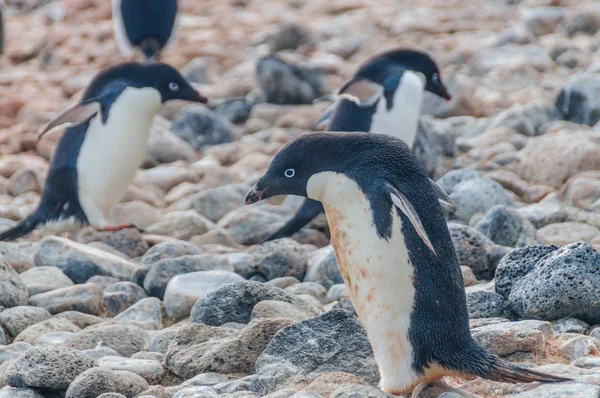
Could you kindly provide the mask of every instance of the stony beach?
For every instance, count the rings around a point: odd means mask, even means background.
[[[115,222],[130,222],[142,228],[103,233],[87,228],[64,237],[39,230],[15,242],[0,242],[0,398],[384,398],[371,346],[349,300],[331,247],[326,219],[321,216],[291,238],[257,244],[292,216],[298,203],[277,198],[247,207],[243,198],[282,146],[312,129],[329,102],[315,100],[333,92],[368,58],[389,48],[408,47],[428,51],[437,62],[454,99],[448,103],[426,92],[415,152],[432,179],[445,189],[457,206],[444,209],[463,275],[473,337],[480,345],[509,362],[574,380],[554,385],[497,383],[481,379],[444,378],[445,383],[480,397],[600,397],[600,243],[600,6],[594,0],[280,0],[181,0],[182,13],[177,40],[161,59],[177,68],[211,101],[208,107],[177,102],[164,106],[155,120],[145,159],[127,193],[111,214]],[[37,141],[37,132],[60,111],[74,103],[97,71],[123,61],[113,35],[109,0],[6,0],[6,50],[0,58],[0,231],[11,227],[36,208],[59,132]],[[430,389],[414,394],[418,398],[459,396]]]

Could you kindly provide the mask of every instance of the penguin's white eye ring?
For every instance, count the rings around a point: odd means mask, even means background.
[[[294,177],[296,172],[295,173],[295,169],[291,168],[286,170],[285,171],[284,173],[285,177],[290,178]]]
[[[179,91],[180,87],[177,83],[173,82],[171,82],[170,84],[169,82],[169,87],[170,91],[175,92]]]

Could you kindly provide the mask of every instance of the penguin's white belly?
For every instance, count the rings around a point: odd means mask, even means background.
[[[394,209],[392,234],[389,240],[379,238],[373,220],[369,201],[356,183],[344,175],[331,172],[322,172],[311,177],[308,183],[308,197],[322,201],[326,211],[338,264],[347,287],[349,295],[369,336],[381,374],[381,386],[384,391],[391,393],[402,391],[419,380],[412,367],[413,353],[408,334],[414,301],[413,268],[409,260],[408,252],[401,230],[401,220]]]
[[[96,228],[103,228],[108,223],[105,218],[110,207],[118,202],[124,194],[132,180],[143,158],[154,116],[161,103],[160,93],[152,88],[139,89],[128,87],[119,96],[110,108],[108,119],[104,125],[100,116],[94,117],[90,123],[77,161],[79,200],[90,224]]]
[[[402,75],[397,89],[394,94],[393,106],[389,111],[387,108],[387,103],[384,99],[380,99],[375,114],[373,115],[370,132],[375,133],[391,135],[401,139],[411,148],[413,148],[418,128],[418,123],[422,108],[423,94],[425,85],[423,75],[419,73],[411,71],[405,71]]]

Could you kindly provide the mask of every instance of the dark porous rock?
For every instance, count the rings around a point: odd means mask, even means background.
[[[340,284],[344,282],[338,267],[333,247],[330,245],[317,250],[309,254],[308,259],[308,267],[303,282],[316,282],[328,288],[336,284]]]
[[[79,375],[72,383],[69,387],[66,393],[66,398],[96,398],[103,393],[117,392],[124,395],[129,398],[132,398],[149,388],[148,383],[140,376],[134,373],[126,371],[117,371],[105,368],[92,368]]]
[[[50,266],[50,267],[41,266],[39,267],[34,267],[20,274],[19,275],[26,287],[29,295],[30,296],[73,285],[73,281],[66,276],[59,268]]]
[[[173,133],[193,146],[197,151],[208,145],[213,145],[226,143],[235,140],[238,134],[232,124],[223,116],[203,106],[197,105],[188,105],[177,115],[173,121],[171,128]]]
[[[553,322],[553,327],[555,332],[560,334],[561,333],[575,333],[584,334],[590,329],[590,325],[583,321],[575,318],[564,318]]]
[[[61,331],[70,332],[77,332],[82,329],[66,319],[62,319],[57,317],[53,317],[34,324],[29,326],[21,332],[16,337],[14,341],[17,342],[25,342],[33,345],[37,339],[41,336],[48,333]]]
[[[536,263],[549,254],[557,250],[559,247],[552,245],[546,246],[529,246],[513,250],[503,257],[496,270],[495,279],[495,290],[507,300],[514,285],[514,284],[528,274],[535,267]]]
[[[600,78],[595,74],[584,74],[574,79],[560,91],[556,99],[555,104],[565,120],[571,121],[580,124],[585,124],[591,126],[595,125],[600,119]]]
[[[243,124],[249,119],[254,104],[243,97],[239,97],[235,98],[231,98],[221,101],[214,106],[214,111],[223,117],[231,123],[236,124]]]
[[[131,228],[113,232],[93,232],[84,236],[83,240],[85,243],[96,242],[102,242],[125,254],[131,258],[142,256],[149,249],[149,244],[143,239],[143,235],[137,229]]]
[[[498,246],[486,236],[482,233],[474,228],[461,224],[450,222],[448,226],[458,259],[460,265],[468,267],[472,269],[477,279],[484,279],[488,280],[493,278],[499,259],[497,255]]]
[[[227,322],[231,322],[248,323],[251,318],[251,314],[254,307],[257,303],[266,300],[283,301],[314,314],[314,309],[312,308],[302,300],[276,287],[256,282],[248,281],[242,281],[223,286],[196,303],[192,309],[191,318],[192,322],[197,323],[204,323],[208,325],[220,326]]]
[[[330,398],[387,398],[387,395],[381,390],[377,388],[372,386],[356,385],[348,385],[343,387],[342,387],[335,391],[330,395]]]
[[[470,330],[475,341],[481,346],[492,353],[499,356],[505,356],[519,352],[527,352],[542,353],[546,345],[548,338],[553,335],[553,331],[552,324],[548,322],[529,320],[517,322],[504,322],[480,327]]]
[[[560,248],[536,263],[533,270],[520,280],[515,283],[509,296],[510,308],[520,317],[533,319],[554,320],[566,317],[572,316],[592,324],[600,323],[600,312],[596,310],[600,307],[600,256],[589,243],[579,242]]]
[[[107,321],[105,319],[97,316],[84,313],[76,311],[67,311],[55,315],[52,319],[67,319],[75,325],[82,329]]]
[[[537,244],[536,233],[536,229],[529,221],[518,214],[515,210],[505,206],[499,205],[491,208],[482,219],[477,222],[475,228],[486,235],[497,244],[510,247],[519,247]]]
[[[170,371],[183,378],[188,379],[202,372],[214,372],[227,374],[234,373],[254,373],[256,360],[279,330],[292,324],[292,320],[284,319],[260,319],[252,322],[238,333],[218,339],[213,339],[197,344],[186,344],[176,338],[169,348],[166,358],[166,364]],[[181,333],[186,334],[187,330]]]
[[[244,201],[245,196],[247,192],[247,187],[242,184],[228,184],[214,188],[208,189],[193,195],[190,199],[193,208],[200,214],[212,221],[217,222],[227,214],[241,205]]]
[[[118,356],[106,356],[98,360],[98,366],[104,368],[121,371],[128,371],[143,377],[150,385],[160,384],[164,373],[163,368],[159,362],[154,360],[145,360],[141,359],[125,358]]]
[[[330,92],[329,87],[325,84],[321,74],[317,71],[310,69],[287,63],[281,57],[276,54],[271,54],[263,57],[258,61],[256,69],[256,74],[258,85],[266,96],[266,100],[270,103],[284,105],[311,104],[314,99],[324,96]]]
[[[146,328],[157,330],[162,328],[162,312],[161,301],[154,297],[150,297],[142,299],[116,316],[113,320],[120,322],[132,322],[143,325]]]
[[[277,29],[267,38],[267,43],[271,52],[273,53],[285,50],[293,50],[303,45],[312,47],[314,44],[314,40],[310,32],[301,26],[293,23],[285,23],[277,27]]]
[[[307,253],[303,246],[294,240],[289,238],[285,238],[267,242],[261,245],[257,251],[253,253],[250,264],[257,272],[268,280],[277,278],[290,276],[302,280],[305,275],[307,267]]]
[[[31,348],[32,348],[32,345],[24,342],[15,342],[9,345],[0,345],[0,364],[19,357]]]
[[[151,265],[163,259],[179,257],[185,255],[191,255],[200,254],[203,252],[195,245],[185,241],[172,239],[158,244],[149,249],[140,260],[140,266],[134,271],[132,280],[139,285],[142,286],[149,269],[150,269]]]
[[[229,262],[227,256],[223,255],[201,254],[197,255],[186,255],[174,258],[165,258],[152,264],[144,281],[144,288],[149,295],[163,299],[166,288],[168,283],[174,276],[184,274],[195,272],[216,270],[233,271],[233,268]]]
[[[85,356],[78,351],[69,348],[56,346],[47,346],[45,347],[33,347],[27,351],[7,368],[5,377],[7,384],[16,387],[31,387],[54,390],[63,390],[67,389],[72,381],[80,374],[96,365],[95,361]]]
[[[149,335],[147,331],[138,327],[130,325],[118,325],[114,324],[106,325],[101,324],[89,327],[84,330],[77,333],[65,343],[66,346],[80,350],[92,349],[100,345],[112,348],[122,356],[129,357],[137,352],[145,350],[149,340]]]
[[[101,304],[101,312],[103,316],[113,317],[120,313],[124,310],[147,296],[144,289],[132,282],[118,282],[107,287],[103,292]]]
[[[93,276],[98,275],[112,276],[122,280],[129,280],[136,265],[132,262],[99,249],[63,238],[48,236],[43,239],[40,244],[40,248],[35,256],[35,261],[37,266],[55,266],[59,268],[72,280],[76,283],[83,283]]]
[[[210,231],[216,227],[214,223],[194,210],[187,210],[168,213],[161,221],[146,228],[147,233],[163,235],[172,237],[176,239],[187,240],[196,235],[202,235]]]
[[[20,387],[16,388],[6,386],[0,390],[0,398],[46,398],[35,390],[36,389],[24,388]]]
[[[22,305],[26,305],[28,296],[27,289],[17,273],[3,257],[0,257],[0,307],[12,307]]]
[[[450,197],[455,202],[455,207],[446,210],[450,218],[464,222],[468,222],[474,214],[486,212],[496,205],[514,206],[514,200],[500,184],[490,178],[484,177],[480,177],[466,180],[453,187]]]
[[[18,307],[13,307],[0,312],[0,324],[13,338],[20,334],[23,330],[32,325],[50,318],[51,314],[43,308],[28,306],[16,306]]]
[[[101,292],[97,285],[92,283],[81,284],[54,290],[49,292],[34,295],[28,299],[31,305],[42,307],[54,314],[65,311],[77,311],[94,315],[99,314]]]
[[[467,306],[469,314],[469,318],[490,318],[503,316],[504,308],[504,298],[500,295],[496,293],[487,291],[475,291],[467,293]]]
[[[276,335],[256,362],[256,370],[257,378],[253,386],[253,391],[266,394],[299,382],[309,382],[329,372],[344,372],[354,374],[373,384],[377,383],[379,379],[378,371],[370,344],[359,320],[348,312],[343,310],[334,310],[325,314],[291,326],[284,329]]]

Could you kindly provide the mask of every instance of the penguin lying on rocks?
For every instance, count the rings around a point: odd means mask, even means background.
[[[405,393],[421,383],[435,381],[444,376],[477,376],[496,381],[516,383],[533,382],[559,382],[569,380],[518,367],[502,360],[483,349],[471,338],[463,280],[454,248],[436,193],[423,169],[406,144],[401,139],[381,134],[343,133],[314,133],[305,135],[284,147],[274,158],[265,175],[261,177],[245,199],[248,204],[277,195],[298,195],[320,201],[325,208],[337,261],[351,300],[368,334],[381,375],[381,387],[384,392],[396,395]]]
[[[156,59],[164,48],[171,42],[175,35],[177,14],[178,9],[177,0],[113,0],[113,21],[116,38],[123,56],[128,57],[132,56],[136,50],[141,52],[148,60]]]
[[[318,122],[318,130],[326,127],[327,131],[367,132],[393,135],[403,140],[412,149],[418,129],[418,123],[421,112],[424,91],[428,91],[450,101],[451,97],[442,81],[440,71],[436,64],[427,54],[412,50],[400,49],[381,54],[367,61],[350,80],[343,85],[337,95],[339,99],[327,110]],[[319,202],[307,199],[291,220],[278,230],[268,235],[262,242],[283,238],[294,234],[316,217],[324,212],[323,207]],[[443,190],[434,185],[445,201],[449,199]]]
[[[13,228],[0,234],[0,241],[12,240],[31,232],[34,228],[43,225],[50,231],[65,232],[89,225],[101,231],[113,231],[130,227],[130,224],[110,225],[106,218],[111,207],[119,201],[132,181],[144,155],[153,119],[162,103],[171,100],[183,100],[204,103],[208,100],[201,95],[172,67],[161,63],[144,64],[128,63],[110,68],[100,73],[87,88],[81,101],[60,114],[46,126],[39,137],[60,126],[67,124],[71,125],[60,139],[51,163],[39,207],[28,217]]]

